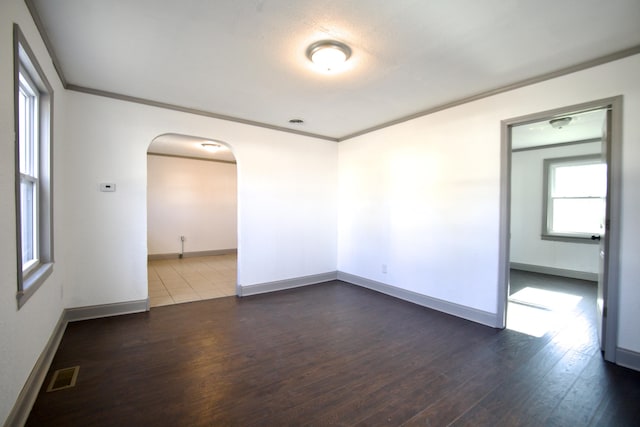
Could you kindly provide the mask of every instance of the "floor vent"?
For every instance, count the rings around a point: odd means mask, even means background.
[[[51,392],[73,387],[75,386],[79,370],[79,366],[72,367],[56,370],[47,389],[47,392]]]

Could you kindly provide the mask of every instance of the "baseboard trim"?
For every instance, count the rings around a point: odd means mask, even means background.
[[[25,424],[38,395],[63,336],[68,322],[92,319],[111,316],[143,312],[149,310],[149,301],[146,299],[137,301],[64,309],[45,347],[36,362],[4,424],[5,427],[21,426]],[[247,286],[238,286],[238,296],[248,296],[305,286],[335,280],[339,280],[355,286],[359,286],[422,306],[492,327],[497,327],[498,323],[497,315],[434,298],[348,273],[334,271],[325,273]],[[640,372],[640,353],[629,350],[618,348],[616,352],[616,364],[635,370]]]
[[[38,358],[18,397],[11,411],[4,424],[5,427],[22,426],[25,424],[39,393],[41,387],[44,382],[50,366],[60,344],[67,325],[65,311],[63,311],[51,335],[42,352]]]
[[[598,282],[598,277],[597,273],[593,273],[574,270],[564,269],[520,263],[514,262],[510,262],[510,268],[513,269],[557,276]]]
[[[383,283],[347,273],[342,272],[338,272],[338,280],[369,289],[400,299],[425,307],[478,323],[495,328],[499,326],[497,315],[495,314],[472,308],[431,297]]]
[[[67,321],[71,322],[120,315],[137,313],[149,311],[149,302],[148,298],[143,300],[132,301],[117,303],[82,307],[66,309],[65,312],[65,317]]]
[[[183,253],[182,258],[200,257],[233,254],[237,254],[237,248],[229,248],[231,249],[209,250],[205,251],[201,251],[187,252]],[[179,253],[167,253],[163,254],[148,254],[148,261],[175,259],[181,258]]]
[[[242,297],[278,291],[300,287],[315,284],[321,283],[337,279],[338,272],[334,271],[330,272],[282,280],[252,285],[237,285],[237,292],[238,296]]]
[[[640,353],[620,348],[616,348],[616,356],[615,363],[621,366],[635,370],[640,372]]]

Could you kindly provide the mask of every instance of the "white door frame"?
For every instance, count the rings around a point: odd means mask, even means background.
[[[613,97],[509,119],[501,121],[501,166],[500,225],[497,326],[501,328],[506,328],[506,313],[509,289],[510,251],[511,193],[511,130],[513,126],[536,122],[583,111],[609,107],[611,111],[611,134],[608,141],[607,166],[607,204],[609,213],[607,234],[608,238],[605,285],[604,289],[605,311],[603,330],[604,341],[601,346],[605,360],[612,362],[616,361],[618,323],[619,291],[619,257],[621,194],[622,144],[622,96]]]

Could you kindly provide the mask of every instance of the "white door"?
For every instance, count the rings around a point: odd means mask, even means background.
[[[605,208],[605,213],[601,228],[604,232],[599,235],[593,235],[591,239],[599,240],[599,264],[598,275],[597,298],[597,323],[598,337],[601,350],[605,350],[604,344],[606,339],[607,305],[606,297],[607,295],[607,284],[608,250],[610,222],[610,204],[608,201],[610,194],[610,183],[609,150],[609,140],[611,133],[610,129],[611,123],[611,109],[607,108],[605,121],[602,132],[602,144],[601,153],[603,162],[607,165],[607,202]]]

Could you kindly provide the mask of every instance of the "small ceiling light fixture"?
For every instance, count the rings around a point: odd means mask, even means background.
[[[215,143],[202,143],[201,146],[206,150],[210,152],[214,153],[221,150],[222,149],[222,145]]]
[[[550,120],[549,123],[554,129],[561,129],[566,126],[572,121],[572,117],[562,117],[564,118],[559,118]]]
[[[310,61],[316,65],[322,70],[331,72],[336,70],[350,58],[352,51],[346,44],[332,40],[323,40],[311,44],[307,49],[306,54]]]

